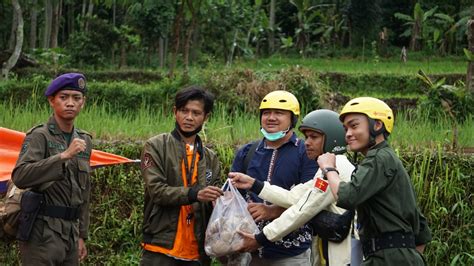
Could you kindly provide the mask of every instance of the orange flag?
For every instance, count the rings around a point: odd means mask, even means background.
[[[11,178],[11,174],[18,158],[22,145],[24,139],[26,135],[25,133],[0,127],[0,193],[6,191],[6,183]],[[103,166],[134,162],[139,162],[136,160],[131,160],[127,158],[106,152],[96,150],[92,150],[90,161],[91,168],[95,168]]]

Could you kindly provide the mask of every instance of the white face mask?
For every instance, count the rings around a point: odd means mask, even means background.
[[[283,131],[279,131],[274,133],[270,133],[268,132],[263,128],[261,128],[261,132],[267,140],[272,141],[276,141],[284,137],[289,130],[289,127],[287,130]]]

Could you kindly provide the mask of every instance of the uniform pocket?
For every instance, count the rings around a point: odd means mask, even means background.
[[[87,184],[89,179],[90,171],[91,173],[91,168],[88,160],[79,160],[78,163],[78,178],[79,184],[81,188],[83,190],[87,188]]]

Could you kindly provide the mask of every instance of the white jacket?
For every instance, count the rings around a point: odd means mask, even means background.
[[[336,202],[328,183],[324,191],[316,187],[316,182],[321,182],[322,173],[320,168],[315,175],[314,179],[303,184],[299,184],[289,190],[264,182],[264,187],[258,196],[265,200],[282,207],[287,208],[279,217],[263,228],[263,232],[267,239],[274,242],[305,224],[312,218],[321,211],[325,209],[332,212],[342,214],[345,210],[336,206]],[[347,238],[341,243],[334,243],[329,241],[328,247],[329,265],[345,265],[350,263],[351,238],[350,233]],[[342,181],[350,181],[352,172],[355,168],[344,155],[336,155],[336,168]]]

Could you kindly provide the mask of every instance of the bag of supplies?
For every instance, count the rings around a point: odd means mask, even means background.
[[[236,253],[238,249],[243,243],[243,237],[237,232],[239,231],[254,234],[259,232],[258,228],[252,217],[247,209],[247,203],[237,189],[231,184],[230,179],[228,179],[223,187],[224,195],[217,199],[206,230],[205,241],[205,251],[209,256],[216,257],[220,257]]]

